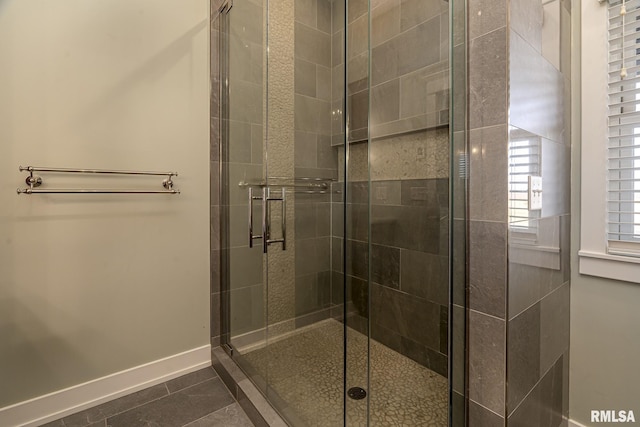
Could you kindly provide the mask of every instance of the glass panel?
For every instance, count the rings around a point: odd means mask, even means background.
[[[265,101],[263,162],[265,171],[260,189],[267,192],[266,217],[268,246],[263,270],[266,278],[266,339],[243,354],[245,371],[254,372],[253,381],[262,381],[264,394],[291,425],[341,425],[344,417],[344,329],[341,321],[343,317],[342,239],[343,193],[338,183],[338,145],[343,141],[341,121],[344,67],[342,57],[344,38],[338,22],[344,19],[344,2],[324,0],[297,2],[291,1],[269,2],[264,12],[269,25],[264,28],[269,53],[264,59],[265,86],[263,92]],[[237,12],[235,3],[231,13]]]
[[[253,0],[235,0],[226,22],[226,75],[229,91],[221,127],[225,138],[225,208],[223,230],[227,230],[223,264],[227,266],[229,340],[236,359],[290,425],[443,425],[464,423],[466,291],[465,243],[466,140],[464,131],[465,111],[464,3],[438,1],[418,2],[351,0],[288,0],[266,3]],[[260,235],[266,223],[267,251],[261,238],[249,249],[249,187],[258,200],[253,201],[254,235]],[[451,98],[462,107],[450,115]]]
[[[467,350],[466,343],[467,309],[467,258],[466,254],[467,218],[467,187],[468,179],[467,158],[468,160],[466,125],[467,121],[466,112],[467,87],[466,64],[466,0],[449,0],[449,17],[450,39],[449,56],[451,65],[450,74],[451,87],[450,91],[449,132],[450,142],[450,212],[451,216],[449,246],[449,272],[450,278],[449,311],[449,422],[452,427],[462,427],[467,425],[466,400],[467,380]]]
[[[248,360],[246,355],[257,348],[265,347],[266,339],[266,283],[263,271],[263,252],[261,239],[254,239],[250,248],[249,225],[249,211],[252,204],[253,236],[262,236],[262,188],[260,184],[266,175],[266,165],[263,158],[263,138],[265,102],[263,96],[266,87],[263,69],[265,46],[264,27],[264,3],[260,0],[234,0],[232,8],[222,14],[220,20],[220,72],[222,81],[221,102],[222,181],[221,210],[221,259],[224,318],[225,322],[223,340],[233,348],[233,356],[262,390],[266,392],[267,365],[261,360]],[[255,196],[255,200],[249,200],[250,192]]]
[[[370,12],[371,44],[371,77],[369,83],[369,119],[368,174],[366,184],[369,188],[370,230],[368,253],[370,275],[369,298],[370,355],[369,368],[369,425],[389,426],[390,416],[398,425],[449,425],[450,390],[449,386],[450,264],[451,217],[450,212],[450,154],[452,143],[450,124],[450,2],[438,0],[407,2],[384,0],[374,3]]]
[[[348,1],[346,20],[346,86],[344,92],[346,96],[346,123],[347,143],[343,151],[346,165],[345,187],[346,219],[344,234],[345,268],[345,337],[346,341],[345,426],[360,426],[368,424],[370,387],[369,380],[369,322],[370,306],[369,302],[370,272],[369,254],[370,226],[368,173],[369,165],[368,158],[369,142],[368,138],[369,120],[369,2],[365,0]],[[360,399],[364,394],[357,395],[361,389],[367,393],[365,398]]]

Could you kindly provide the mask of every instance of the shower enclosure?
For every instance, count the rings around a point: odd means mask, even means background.
[[[220,184],[220,271],[222,318],[221,344],[289,424],[296,426],[427,425],[432,426],[465,425],[465,204],[466,196],[464,3],[452,0],[229,0],[221,5],[211,28],[215,33],[212,107],[218,117],[211,123],[220,141]]]

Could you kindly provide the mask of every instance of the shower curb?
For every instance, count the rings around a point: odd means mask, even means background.
[[[248,378],[245,374],[221,347],[214,347],[211,351],[213,367],[253,423],[258,427],[287,427],[288,425],[272,407],[266,399],[253,383]]]

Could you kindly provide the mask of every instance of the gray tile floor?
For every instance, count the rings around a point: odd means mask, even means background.
[[[140,426],[167,427],[206,427],[213,426],[236,427],[253,427],[252,423],[213,369],[209,367],[148,388],[46,424],[46,427],[134,427]]]

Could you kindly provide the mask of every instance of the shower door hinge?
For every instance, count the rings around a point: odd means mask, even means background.
[[[233,357],[234,353],[234,350],[232,346],[226,343],[221,346],[226,350],[226,351],[229,355],[229,356]]]

